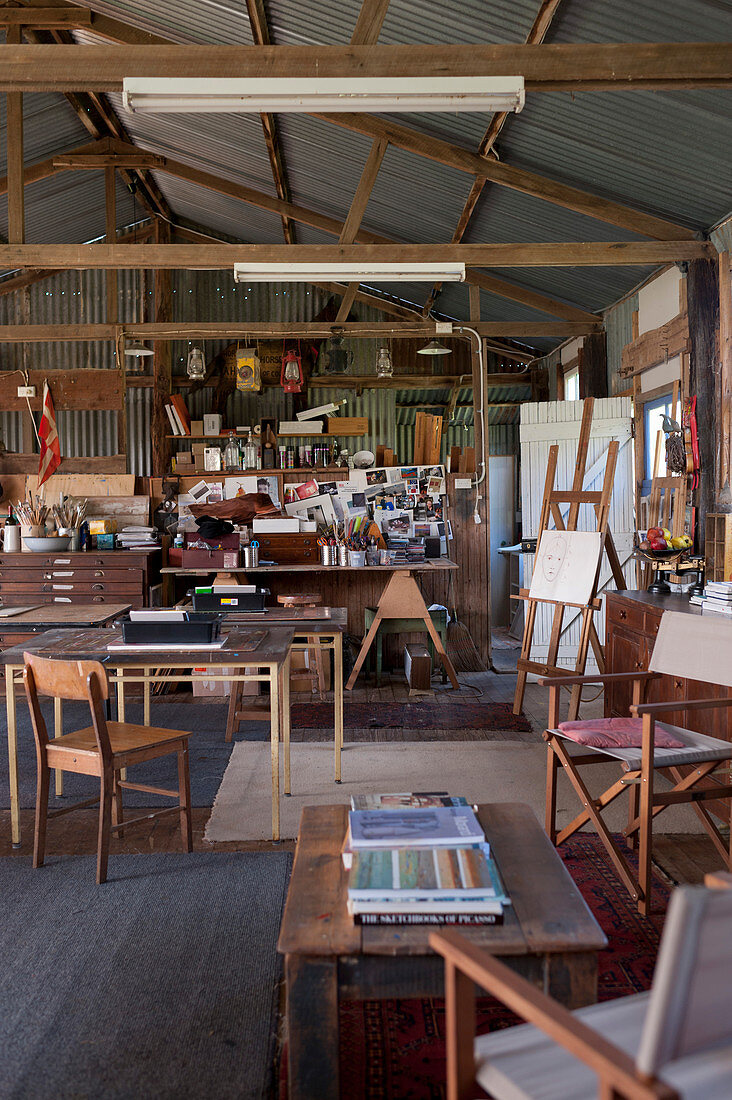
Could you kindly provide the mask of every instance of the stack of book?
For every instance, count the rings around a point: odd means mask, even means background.
[[[732,582],[720,581],[722,582],[707,582],[704,592],[704,598],[702,602],[702,607],[703,611],[709,611],[728,615],[732,615]]]
[[[504,906],[510,903],[482,829],[472,808],[462,799],[442,793],[366,796],[368,807],[351,810],[343,857],[348,870],[348,911],[356,923],[378,925],[449,924],[495,925],[503,923]],[[352,801],[363,806],[364,797]]]
[[[173,435],[187,436],[191,434],[191,419],[186,405],[182,396],[173,394],[164,406],[169,420]]]

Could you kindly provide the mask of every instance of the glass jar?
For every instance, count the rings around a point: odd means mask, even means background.
[[[236,439],[233,430],[229,434],[228,441],[224,451],[224,466],[226,471],[237,471],[241,469],[241,454],[238,442]]]

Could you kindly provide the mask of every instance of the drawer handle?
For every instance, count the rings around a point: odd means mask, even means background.
[[[99,602],[105,602],[105,598],[102,596],[96,596],[92,597],[92,602],[96,603]]]
[[[96,570],[94,574],[96,576],[100,577],[104,577],[105,575],[104,571],[102,570]]]
[[[627,619],[627,612],[624,610],[620,610],[619,613],[619,617],[622,621],[623,620]]]
[[[104,585],[99,583],[95,584],[92,584],[91,588],[95,591],[103,591],[104,589]]]

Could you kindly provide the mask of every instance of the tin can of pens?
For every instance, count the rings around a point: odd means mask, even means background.
[[[344,567],[348,565],[348,549],[344,544],[340,544],[337,548],[338,554],[338,566]]]

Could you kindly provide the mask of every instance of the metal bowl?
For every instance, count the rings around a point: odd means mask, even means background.
[[[25,537],[22,544],[30,551],[39,553],[69,550],[70,537],[47,537]]]

